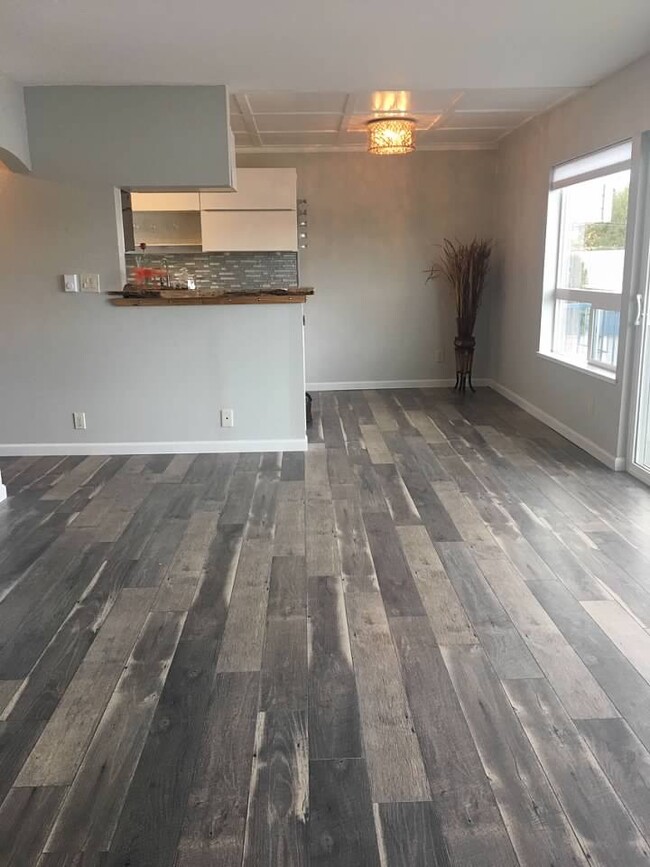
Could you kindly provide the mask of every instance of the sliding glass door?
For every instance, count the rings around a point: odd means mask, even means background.
[[[647,314],[648,308],[648,281],[646,280],[645,292],[636,296],[635,323],[638,329],[640,355],[639,359],[637,380],[638,388],[636,406],[636,420],[633,445],[633,465],[629,468],[634,474],[650,483],[650,319]]]
[[[643,145],[644,169],[642,173],[642,189],[645,195],[643,238],[643,252],[639,278],[633,299],[634,347],[634,382],[631,408],[632,418],[628,470],[637,477],[650,484],[650,133],[645,133]]]

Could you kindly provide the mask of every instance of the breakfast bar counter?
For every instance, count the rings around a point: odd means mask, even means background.
[[[300,304],[305,302],[307,297],[314,294],[314,289],[305,287],[284,291],[276,290],[268,292],[236,292],[199,294],[195,292],[187,292],[180,290],[161,290],[159,294],[135,296],[124,296],[120,295],[112,298],[111,303],[118,307],[186,306],[231,305],[290,304]]]

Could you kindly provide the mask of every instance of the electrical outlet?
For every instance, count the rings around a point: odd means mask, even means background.
[[[67,274],[63,276],[64,288],[65,293],[79,293],[79,278],[77,274]]]
[[[100,278],[99,274],[82,273],[80,276],[81,290],[82,292],[93,293],[100,293]]]
[[[234,414],[232,409],[221,409],[221,427],[234,427]]]
[[[85,412],[72,412],[73,420],[73,425],[74,429],[79,430],[86,430],[86,419]]]
[[[435,354],[435,358],[437,363],[443,363],[444,361],[444,350],[442,349],[438,349]]]

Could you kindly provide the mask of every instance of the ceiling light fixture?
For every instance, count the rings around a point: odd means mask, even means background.
[[[415,150],[415,121],[408,117],[384,117],[370,120],[367,124],[368,134],[368,151],[373,154],[388,155],[406,154]]]

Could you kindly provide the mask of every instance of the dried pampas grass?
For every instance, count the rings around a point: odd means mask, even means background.
[[[476,317],[484,287],[492,249],[491,241],[475,239],[467,244],[458,241],[453,242],[445,238],[439,258],[427,271],[427,281],[442,277],[449,283],[455,295],[459,332],[463,336],[468,336],[473,333]]]

